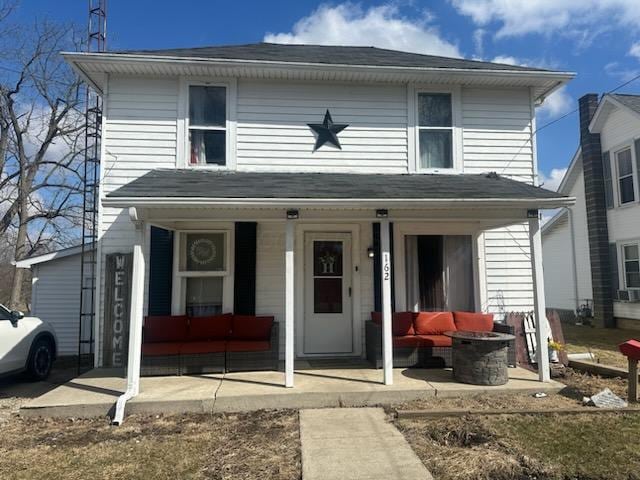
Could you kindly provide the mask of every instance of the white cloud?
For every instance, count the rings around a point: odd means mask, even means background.
[[[511,56],[503,55],[499,55],[490,60],[494,63],[499,63],[513,65],[517,65],[526,66],[526,65],[515,57]]]
[[[575,37],[584,42],[589,42],[600,32],[622,25],[636,29],[640,23],[640,8],[638,8],[638,0],[528,0],[524,1],[508,0],[448,0],[458,12],[471,18],[476,25],[484,26],[496,21],[499,27],[495,36],[500,37],[518,36],[533,33],[549,34],[558,33]]]
[[[437,28],[431,22],[434,18],[426,12],[420,19],[402,17],[397,7],[391,4],[373,7],[365,10],[358,4],[348,2],[337,5],[322,5],[308,16],[295,23],[291,32],[266,34],[264,38],[265,42],[282,43],[373,46],[418,53],[454,57],[462,57],[457,45],[441,37]]]
[[[567,93],[566,87],[562,87],[553,93],[546,99],[541,107],[537,108],[536,113],[542,118],[547,120],[559,117],[571,111],[575,106],[574,100],[568,92]]]
[[[623,65],[619,62],[611,62],[606,64],[604,68],[605,72],[610,76],[618,79],[622,81],[622,82],[626,82],[640,75],[640,70],[636,68],[630,68]]]
[[[636,57],[639,61],[640,59],[640,42],[633,43],[628,53],[630,55]]]
[[[539,181],[541,186],[546,189],[556,191],[560,185],[567,171],[567,168],[553,168],[548,176],[543,171],[539,172]]]

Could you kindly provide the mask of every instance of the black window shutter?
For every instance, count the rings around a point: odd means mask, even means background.
[[[614,208],[613,181],[612,177],[612,173],[610,157],[610,153],[611,152],[607,151],[602,153],[603,171],[603,176],[605,196],[605,200],[606,208],[610,209]]]
[[[235,222],[235,257],[234,280],[234,313],[244,315],[255,315],[256,293],[257,222]]]
[[[380,223],[375,222],[372,224],[373,230],[373,248],[374,252],[373,265],[373,279],[374,283],[373,287],[374,293],[374,309],[377,313],[382,311],[381,290],[381,272],[380,257],[381,253],[380,236]]]
[[[171,315],[172,286],[173,266],[173,243],[174,235],[173,231],[167,230],[152,226],[150,234],[150,253],[149,276],[148,315]]]
[[[374,301],[374,309],[377,313],[382,311],[381,270],[380,260],[381,256],[380,229],[380,223],[376,222],[372,223],[373,231],[373,243],[374,257],[373,261]],[[395,311],[395,298],[394,263],[394,253],[393,223],[389,223],[390,245],[391,267],[391,276],[392,280],[391,287],[391,295],[392,299],[391,303],[392,311]]]
[[[614,242],[609,245],[609,251],[610,255],[609,259],[610,261],[611,283],[611,287],[613,298],[617,298],[617,292],[620,288],[619,287],[619,274],[618,265],[617,246]]]

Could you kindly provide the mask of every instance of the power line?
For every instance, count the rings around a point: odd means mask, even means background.
[[[512,159],[505,165],[500,173],[502,175],[505,171],[525,147],[530,144],[535,136],[542,130],[578,112],[579,108],[575,108],[569,112],[537,128],[531,133],[529,137],[522,145],[514,155]],[[636,81],[640,78],[640,74],[635,76],[629,80],[604,93],[603,96],[609,94],[613,93]]]

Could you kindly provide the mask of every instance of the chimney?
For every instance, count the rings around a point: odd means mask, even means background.
[[[583,166],[588,233],[594,306],[593,311],[596,323],[607,328],[616,328],[616,323],[613,314],[613,294],[612,290],[607,217],[603,176],[602,151],[599,134],[589,132],[589,125],[598,107],[599,102],[597,94],[587,94],[579,99],[580,145]]]

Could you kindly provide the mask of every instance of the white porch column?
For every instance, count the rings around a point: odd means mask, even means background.
[[[127,377],[127,390],[131,391],[133,397],[139,393],[139,385],[141,362],[141,350],[144,303],[144,285],[145,265],[146,261],[144,252],[145,240],[145,224],[141,221],[134,222],[136,232],[133,253],[132,286],[131,297],[129,335]]]
[[[544,282],[542,260],[542,251],[541,234],[539,222],[539,215],[537,214],[533,217],[529,218],[529,228],[530,250],[533,279],[534,307],[534,311],[536,322],[536,340],[537,346],[536,353],[539,372],[539,381],[546,382],[550,381],[550,376],[548,350],[549,327],[546,315],[546,306],[544,288]]]
[[[286,227],[285,250],[285,387],[294,387],[294,306],[295,302],[294,293],[294,251],[295,225],[292,220],[287,220]]]
[[[138,394],[140,377],[141,357],[142,330],[144,307],[144,299],[145,253],[144,255],[146,224],[141,221],[135,208],[129,208],[129,215],[135,227],[135,235],[133,248],[132,273],[130,307],[129,336],[127,370],[127,390],[117,399],[113,423],[120,426],[123,422],[126,402]]]
[[[381,288],[382,300],[382,326],[383,348],[383,376],[385,385],[389,385],[393,384],[393,368],[392,345],[392,329],[391,284],[392,280],[391,275],[391,258],[390,247],[389,224],[388,219],[381,219],[380,224],[380,235],[381,253],[379,261],[381,262],[381,280],[382,284]]]

